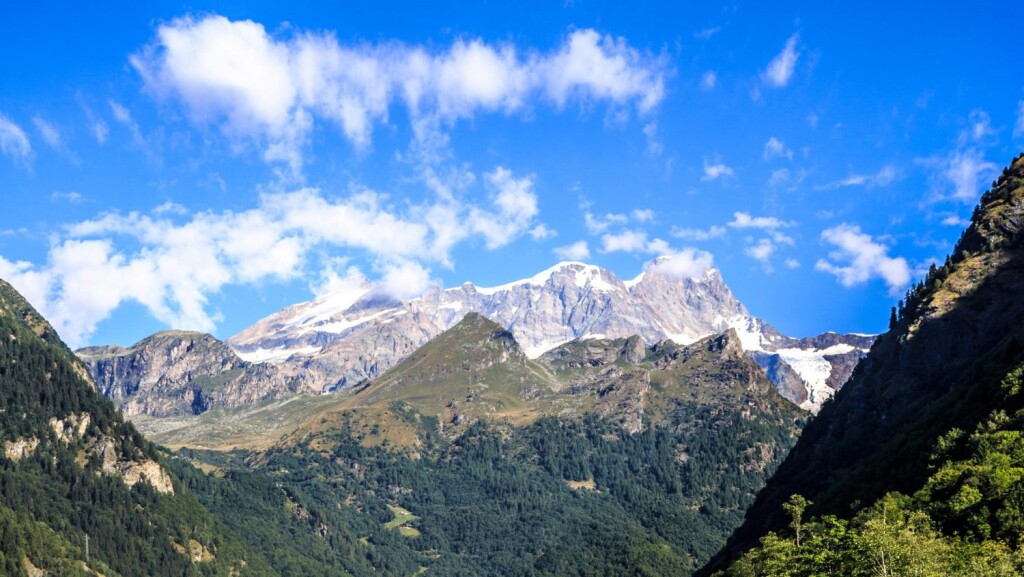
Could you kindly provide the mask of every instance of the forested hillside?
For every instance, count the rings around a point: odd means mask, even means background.
[[[912,289],[892,312],[890,331],[878,340],[849,383],[806,429],[799,442],[748,513],[746,521],[714,565],[720,567],[761,540],[760,545],[731,567],[729,575],[777,575],[784,566],[791,575],[816,575],[822,571],[867,574],[885,564],[889,574],[1021,574],[1021,538],[1024,533],[1024,409],[1021,382],[1024,351],[1024,156],[1016,158],[982,199],[951,257]]]

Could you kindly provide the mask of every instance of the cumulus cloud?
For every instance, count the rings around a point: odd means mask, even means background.
[[[668,69],[666,58],[632,48],[625,40],[586,29],[573,31],[550,53],[522,50],[511,44],[490,44],[478,39],[458,39],[444,50],[386,41],[378,44],[341,44],[332,33],[299,32],[287,38],[270,35],[261,23],[212,16],[179,18],[159,27],[153,41],[130,59],[151,92],[164,100],[179,100],[194,123],[217,126],[230,140],[252,141],[263,148],[266,162],[287,164],[294,174],[302,169],[303,149],[317,120],[334,124],[357,150],[369,147],[375,125],[387,122],[393,104],[403,105],[418,139],[428,141],[443,125],[484,112],[516,113],[544,101],[559,110],[574,102],[588,106],[599,101],[609,104],[619,114],[648,114],[663,100]]]
[[[770,86],[779,88],[784,87],[789,83],[794,72],[799,57],[799,53],[797,49],[797,44],[799,40],[799,35],[794,33],[786,42],[782,51],[771,60],[762,74],[762,78],[765,83]]]
[[[815,269],[835,276],[843,286],[850,287],[867,282],[873,278],[881,278],[889,288],[890,294],[896,295],[910,283],[911,273],[910,268],[905,258],[889,256],[889,247],[876,241],[857,226],[844,223],[823,231],[820,238],[838,248],[829,253],[829,259],[818,259]]]
[[[713,267],[713,257],[711,253],[691,248],[686,248],[671,252],[658,259],[651,265],[655,271],[683,278],[699,278],[709,269]]]
[[[212,331],[221,318],[209,308],[208,296],[228,285],[290,280],[310,275],[325,257],[332,271],[338,253],[362,257],[379,275],[379,290],[397,298],[409,298],[430,284],[430,265],[451,266],[451,250],[461,242],[477,238],[489,249],[506,245],[534,228],[537,202],[531,177],[517,177],[501,166],[481,177],[487,200],[479,205],[442,198],[433,202],[398,208],[390,204],[386,195],[360,188],[337,198],[309,188],[291,192],[262,194],[257,207],[242,211],[189,213],[177,205],[162,205],[150,213],[108,213],[69,226],[53,244],[43,265],[0,259],[0,277],[8,279],[50,318],[64,339],[76,346],[84,343],[103,319],[124,302],[137,302],[167,326]],[[329,274],[324,284],[335,282]]]
[[[776,249],[774,244],[770,239],[764,238],[757,243],[746,248],[745,253],[752,258],[763,263],[763,264],[768,265],[771,257],[774,253]]]
[[[734,175],[734,170],[725,164],[720,162],[714,163],[710,163],[705,159],[703,167],[703,176],[701,177],[701,181],[713,181],[723,177],[730,177]]]
[[[563,260],[574,261],[584,261],[590,258],[590,251],[587,241],[580,240],[569,245],[558,247],[553,250],[554,254],[559,258]]]
[[[17,163],[27,167],[32,154],[32,148],[29,139],[23,129],[0,111],[0,151],[9,156]]]
[[[645,232],[637,230],[626,230],[612,234],[604,234],[601,238],[603,252],[650,252],[649,247],[648,235]]]

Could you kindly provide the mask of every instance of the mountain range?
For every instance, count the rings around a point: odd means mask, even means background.
[[[669,257],[652,261],[638,277],[624,282],[609,270],[577,262],[563,262],[532,277],[497,287],[478,287],[470,283],[450,289],[433,289],[417,299],[397,301],[369,282],[285,308],[246,329],[223,344],[209,335],[171,331],[154,335],[128,348],[114,346],[92,347],[77,351],[106,395],[118,402],[125,413],[164,416],[202,412],[212,407],[228,408],[304,393],[326,393],[356,386],[375,378],[472,312],[481,314],[509,330],[530,360],[571,340],[638,337],[649,346],[668,339],[683,346],[732,328],[746,352],[759,363],[784,397],[813,413],[844,383],[873,340],[872,336],[829,333],[802,339],[787,338],[769,324],[752,316],[734,297],[717,269],[708,269],[696,278],[679,273]]]

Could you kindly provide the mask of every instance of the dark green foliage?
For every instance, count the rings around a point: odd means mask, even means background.
[[[922,488],[911,498],[892,492],[848,521],[830,515],[804,524],[800,518],[807,501],[796,495],[784,506],[791,519],[791,530],[782,535],[771,532],[723,574],[732,577],[787,575],[798,577],[832,574],[867,576],[883,574],[932,576],[959,575],[1013,576],[1024,574],[1024,554],[1021,549],[1024,532],[1024,396],[1021,389],[1024,369],[1018,367],[1005,377],[996,403],[1004,407],[1017,407],[1013,414],[997,408],[970,436],[957,428],[942,437],[931,457],[932,473]]]
[[[0,527],[3,533],[2,546],[6,574],[22,575],[25,557],[36,566],[63,575],[73,575],[80,571],[72,561],[86,561],[85,542],[89,539],[89,565],[109,575],[228,575],[234,567],[244,575],[275,575],[271,568],[219,523],[189,494],[162,495],[144,481],[129,489],[119,476],[100,472],[100,459],[88,451],[100,438],[110,440],[117,459],[140,461],[161,459],[155,447],[144,440],[82,376],[82,368],[48,325],[7,284],[0,281],[0,441],[28,440],[38,445],[27,455],[11,459],[0,456]],[[51,419],[68,419],[73,415],[89,415],[89,424],[83,435],[60,440],[51,424]],[[195,564],[174,545],[187,546],[193,539],[216,556],[207,563]]]
[[[358,575],[410,575],[422,567],[431,575],[457,576],[502,575],[682,575],[712,554],[740,518],[774,465],[761,460],[760,446],[778,446],[782,453],[792,441],[787,426],[757,419],[713,415],[711,408],[691,413],[680,407],[671,426],[648,427],[635,435],[592,415],[580,420],[548,418],[521,429],[497,428],[480,421],[451,443],[433,434],[430,419],[422,432],[435,448],[415,458],[406,453],[360,445],[346,421],[332,434],[329,452],[307,444],[275,449],[249,459],[259,470],[229,470],[221,476],[196,474],[189,466],[178,472],[191,491],[250,543],[261,543],[271,553],[269,560],[283,575],[330,574],[331,567]],[[419,534],[411,539],[384,525],[394,517],[387,505],[401,506],[417,517],[407,525]],[[392,408],[413,423],[425,424],[405,405]],[[203,459],[209,456],[183,449],[182,457]],[[591,487],[569,488],[572,481]]]

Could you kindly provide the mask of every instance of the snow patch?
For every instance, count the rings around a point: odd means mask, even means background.
[[[807,386],[808,400],[800,406],[816,413],[825,401],[835,393],[826,383],[832,371],[832,366],[824,357],[828,355],[836,355],[849,353],[859,349],[847,344],[838,344],[824,349],[810,349],[788,348],[775,351],[779,357],[794,369]]]
[[[283,362],[294,355],[303,356],[308,356],[317,353],[321,351],[321,347],[315,346],[307,346],[300,348],[285,348],[287,347],[268,349],[260,348],[250,351],[242,351],[235,349],[234,351],[242,360],[252,363],[266,363],[273,364]]]

